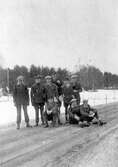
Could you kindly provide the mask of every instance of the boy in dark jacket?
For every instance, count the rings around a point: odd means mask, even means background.
[[[16,107],[17,111],[17,129],[20,129],[21,119],[21,107],[23,107],[25,120],[26,124],[26,127],[31,127],[29,124],[29,117],[27,111],[27,107],[29,104],[29,92],[27,87],[24,83],[24,78],[23,76],[19,76],[17,79],[17,83],[14,88],[13,93],[13,97],[14,103]]]
[[[45,89],[43,85],[41,83],[41,76],[39,75],[38,74],[35,78],[35,82],[34,84],[31,88],[31,98],[32,106],[34,106],[35,110],[35,126],[38,126],[39,122],[39,110],[40,108],[40,112],[42,124],[44,124],[44,120],[43,115],[45,100]]]

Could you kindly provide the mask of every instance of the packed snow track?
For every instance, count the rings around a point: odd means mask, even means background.
[[[117,166],[118,162],[118,143],[118,103],[112,103],[114,104],[102,105],[97,107],[99,111],[100,116],[107,121],[107,124],[103,126],[93,125],[89,127],[81,128],[76,125],[63,125],[57,128],[47,128],[39,127],[27,128],[23,127],[19,130],[16,130],[14,125],[7,127],[0,127],[0,166],[3,167],[98,167]]]

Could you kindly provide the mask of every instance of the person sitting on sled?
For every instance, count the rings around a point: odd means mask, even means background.
[[[98,122],[95,122],[99,124],[97,125],[102,125],[106,122],[101,121],[99,118],[98,112],[97,109],[93,108],[88,104],[88,100],[84,99],[86,100],[83,100],[83,104],[81,105],[80,106],[80,119],[79,124],[80,124],[84,122],[86,122],[86,126],[87,124],[89,126],[91,122],[92,122],[95,117],[96,119],[96,121]]]

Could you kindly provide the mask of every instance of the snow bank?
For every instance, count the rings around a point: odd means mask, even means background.
[[[101,104],[105,104],[113,102],[117,102],[118,100],[118,90],[99,90],[95,92],[88,92],[84,91],[80,94],[81,96],[81,102],[83,99],[87,99],[89,100],[89,104],[91,104],[93,106]],[[13,123],[16,121],[16,109],[13,103],[13,100],[11,96],[10,97],[2,96],[4,97],[0,97],[0,125],[5,125]],[[34,109],[31,105],[30,103],[30,106],[28,108],[28,112],[30,119],[33,119],[34,121],[35,114]],[[61,111],[64,112],[64,108],[62,105]],[[24,121],[24,116],[22,112],[22,117]]]

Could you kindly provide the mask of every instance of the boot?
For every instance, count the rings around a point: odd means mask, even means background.
[[[28,122],[26,125],[27,128],[31,128],[32,127]]]
[[[65,121],[66,119],[65,124],[66,124],[70,123],[69,122],[67,115],[65,115]]]
[[[21,129],[20,128],[20,124],[17,124],[17,130]]]
[[[44,121],[43,117],[41,117],[41,125],[44,125],[45,124]]]
[[[44,127],[45,128],[49,127],[48,123],[46,123]]]
[[[37,122],[34,126],[34,127],[38,127],[38,123]]]
[[[98,122],[99,127],[100,126],[102,126],[108,122],[100,120]]]
[[[83,128],[84,126],[83,127],[83,122],[81,121],[78,122],[79,127]]]
[[[41,125],[45,125],[44,121],[40,121],[42,122]]]

